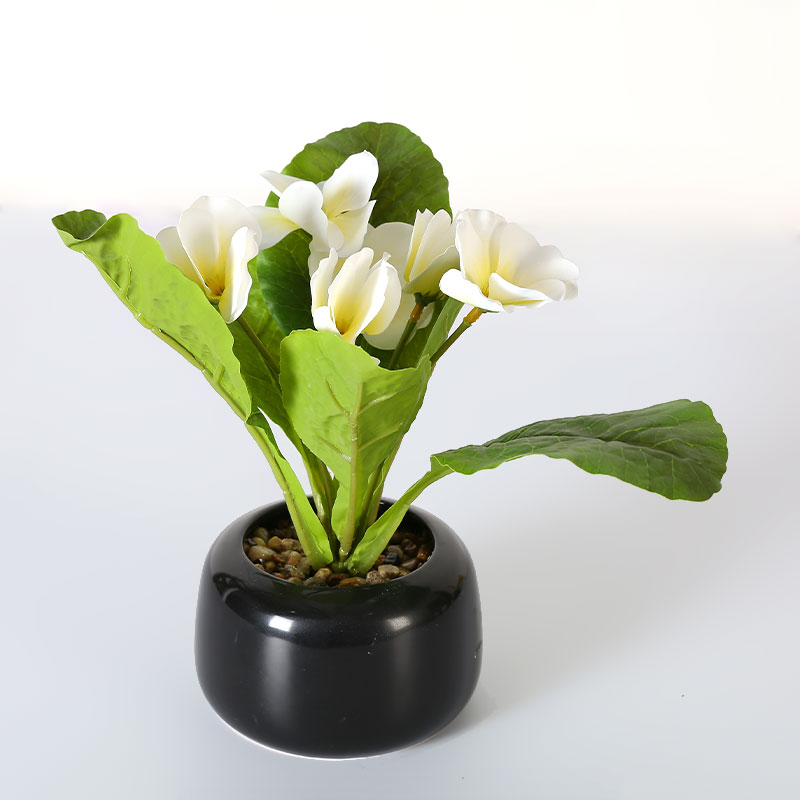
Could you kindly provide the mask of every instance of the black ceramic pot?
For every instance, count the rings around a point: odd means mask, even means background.
[[[414,744],[435,734],[459,714],[474,690],[480,672],[482,635],[478,588],[473,563],[463,543],[445,523],[421,509],[411,508],[404,522],[405,530],[432,534],[436,546],[427,562],[408,575],[382,584],[344,588],[295,586],[254,568],[241,548],[244,537],[257,526],[268,526],[288,515],[282,502],[251,511],[228,526],[211,547],[203,569],[197,611],[195,649],[197,673],[204,694],[219,716],[236,730],[259,743],[296,754],[328,758],[345,758],[375,755]]]

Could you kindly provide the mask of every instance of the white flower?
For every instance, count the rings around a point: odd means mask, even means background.
[[[346,341],[354,343],[361,333],[377,334],[385,329],[396,314],[401,295],[401,286],[396,270],[383,258],[373,264],[374,250],[365,247],[341,262],[335,250],[331,249],[328,257],[321,260],[318,268],[311,278],[312,316],[316,329],[337,333]]]
[[[377,252],[383,252],[398,270],[403,293],[398,310],[393,320],[383,332],[376,335],[364,334],[369,342],[379,349],[390,350],[397,346],[411,314],[416,305],[415,292],[431,299],[439,294],[439,282],[445,271],[458,265],[458,254],[454,242],[454,226],[448,213],[442,209],[436,213],[426,210],[417,212],[414,225],[400,222],[389,222],[368,230],[363,243]],[[423,328],[430,322],[433,311],[433,307],[427,306],[416,327]]]
[[[487,210],[465,210],[458,215],[456,221],[456,245],[461,257],[461,269],[447,271],[440,280],[440,288],[443,293],[485,311],[499,311],[521,305],[539,305],[547,302],[571,299],[577,294],[578,269],[553,246],[541,246],[533,236],[517,224],[507,222],[503,217]]]
[[[257,221],[244,205],[232,198],[203,196],[181,214],[177,227],[167,227],[156,236],[168,260],[202,288],[209,300],[219,304],[219,311],[227,323],[234,322],[245,308],[252,282],[247,263],[258,253],[261,232]]]
[[[340,257],[347,257],[361,248],[370,215],[375,203],[370,198],[379,170],[377,158],[366,150],[348,157],[333,173],[329,179],[318,184],[271,171],[262,174],[280,197],[278,208],[251,207],[261,226],[263,236],[261,248],[265,249],[274,245],[295,229],[303,229],[312,235],[311,251],[327,253],[331,249],[335,249]]]

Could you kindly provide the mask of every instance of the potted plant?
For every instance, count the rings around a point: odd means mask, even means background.
[[[541,246],[526,230],[489,211],[464,210],[452,218],[446,177],[430,150],[417,136],[398,124],[362,123],[309,144],[280,172],[264,173],[273,190],[264,206],[248,208],[230,198],[202,197],[182,214],[177,224],[151,238],[126,214],[106,218],[96,211],[69,212],[53,219],[65,244],[92,259],[111,288],[141,323],[195,365],[243,422],[282,490],[284,500],[252,511],[231,523],[210,548],[201,579],[196,628],[196,659],[199,681],[213,708],[234,728],[262,744],[305,755],[337,758],[375,754],[418,742],[439,730],[463,709],[479,678],[482,636],[475,568],[463,544],[444,522],[412,504],[428,485],[452,473],[471,474],[532,453],[567,459],[588,472],[610,475],[671,499],[704,500],[719,490],[727,459],[726,438],[707,405],[682,399],[634,411],[535,422],[478,445],[469,445],[431,455],[430,469],[394,502],[382,497],[387,471],[418,412],[439,358],[479,319],[575,297],[578,271],[554,246]],[[310,496],[274,438],[274,425],[281,429],[306,466]]]

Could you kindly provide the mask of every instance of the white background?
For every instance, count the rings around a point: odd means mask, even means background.
[[[690,800],[800,797],[800,526],[795,502],[799,437],[796,425],[800,221],[798,2],[429,3],[32,3],[7,12],[0,58],[4,115],[0,153],[0,245],[3,293],[2,463],[0,795],[11,798],[350,797],[363,792],[383,796]],[[282,167],[305,142],[364,119],[402,121],[430,143],[450,178],[453,207],[489,207],[526,225],[582,267],[578,301],[481,321],[443,361],[387,488],[395,496],[424,470],[429,452],[485,439],[534,419],[633,408],[679,397],[709,401],[729,435],[730,461],[722,492],[706,504],[673,503],[551,459],[525,459],[471,478],[451,477],[429,489],[420,502],[459,531],[476,560],[484,604],[484,671],[476,695],[454,726],[421,747],[375,759],[343,763],[303,761],[265,751],[231,734],[205,705],[194,676],[192,644],[196,584],[207,547],[229,520],[279,494],[250,438],[198,374],[132,320],[89,264],[62,246],[48,217],[71,207],[132,211],[153,234],[202,193],[223,193],[253,204],[266,197],[260,170]],[[508,577],[507,558],[524,568]]]

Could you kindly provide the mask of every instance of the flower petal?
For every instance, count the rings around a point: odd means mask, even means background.
[[[370,201],[362,208],[341,214],[332,219],[329,229],[329,238],[331,229],[335,227],[341,236],[341,241],[337,247],[341,257],[345,257],[351,255],[363,246],[369,218],[376,201]],[[330,246],[336,246],[331,238]]]
[[[460,270],[451,269],[442,276],[440,283],[440,289],[443,293],[464,303],[484,310],[497,312],[502,310],[502,304],[483,295],[478,286],[465,278]]]
[[[167,261],[174,265],[187,277],[196,283],[208,294],[209,290],[201,275],[189,258],[182,244],[176,227],[168,227],[157,234],[156,238],[163,250]]]
[[[393,319],[381,333],[369,333],[369,329],[364,331],[364,335],[370,344],[382,350],[392,350],[397,346],[411,314],[416,304],[413,295],[402,293],[398,307]],[[421,318],[416,327],[417,330],[426,327],[430,322],[433,312],[433,305],[428,305],[423,313]]]
[[[497,262],[500,238],[506,223],[504,218],[488,210],[466,210],[459,213],[456,221],[455,242],[461,257],[461,270],[465,277],[474,283],[484,292],[488,291],[489,278]]]
[[[219,310],[224,320],[228,323],[235,321],[245,309],[252,282],[252,278],[248,269],[248,263],[258,252],[258,235],[250,228],[245,226],[236,231],[231,238],[226,260],[225,286],[219,301]]]
[[[379,168],[377,160],[373,154],[366,150],[348,157],[333,173],[329,179],[322,184],[323,209],[330,219],[342,213],[363,208],[368,202],[378,176]]]
[[[333,319],[331,308],[327,305],[312,310],[312,318],[315,328],[320,331],[327,331],[338,335],[339,332]]]
[[[559,283],[561,289],[560,296],[552,297],[543,291],[536,289],[520,287],[506,280],[495,272],[490,277],[490,283],[489,294],[490,298],[497,301],[505,306],[522,305],[537,305],[563,297],[563,284]]]
[[[370,247],[375,253],[388,254],[390,262],[396,269],[401,277],[401,283],[405,271],[413,227],[407,223],[399,222],[388,222],[375,227],[368,228],[364,240],[364,245]]]
[[[308,181],[296,181],[286,188],[280,198],[278,208],[283,216],[311,234],[313,238],[327,244],[328,238],[328,220],[322,209],[322,193],[317,185]]]
[[[353,326],[353,319],[361,320],[364,315],[364,304],[369,305],[371,298],[365,296],[365,289],[374,255],[372,249],[364,248],[358,252],[348,257],[341,266],[336,276],[331,283],[328,292],[328,303],[331,307],[333,317],[340,333],[344,336]],[[369,319],[379,310],[375,309]]]
[[[428,268],[434,260],[455,244],[455,229],[449,214],[443,209],[431,215],[423,232],[413,258],[413,263],[409,265],[406,277],[408,281],[413,280]],[[421,222],[421,216],[418,211],[417,222]]]
[[[338,256],[335,250],[331,249],[328,256],[320,260],[317,268],[311,276],[310,281],[312,304],[312,314],[315,309],[328,305],[328,292],[336,270],[339,261]]]
[[[224,287],[224,255],[221,259],[220,243],[213,217],[206,208],[194,205],[181,214],[177,227],[178,234],[184,249],[211,292],[218,296]]]
[[[368,323],[364,329],[364,333],[378,334],[385,330],[396,316],[403,295],[399,276],[396,269],[387,261],[382,259],[373,269],[373,271],[385,271],[387,277],[383,303],[379,310]]]
[[[293,231],[299,228],[297,224],[285,218],[278,208],[255,206],[250,209],[261,230],[261,236],[260,249],[266,249],[272,247]]]
[[[245,206],[236,199],[225,196],[206,196],[198,199],[190,208],[195,209],[201,209],[209,214],[217,233],[219,242],[223,245],[230,241],[236,231],[243,227],[247,227],[255,232],[260,240],[260,228],[254,214]]]
[[[442,276],[449,270],[458,268],[460,261],[459,253],[456,247],[452,245],[436,258],[421,272],[409,282],[405,288],[405,292],[416,293],[429,297],[433,297],[439,294],[439,284]]]
[[[266,171],[261,174],[267,181],[278,195],[282,194],[290,185],[300,179],[278,172],[270,171]]]

